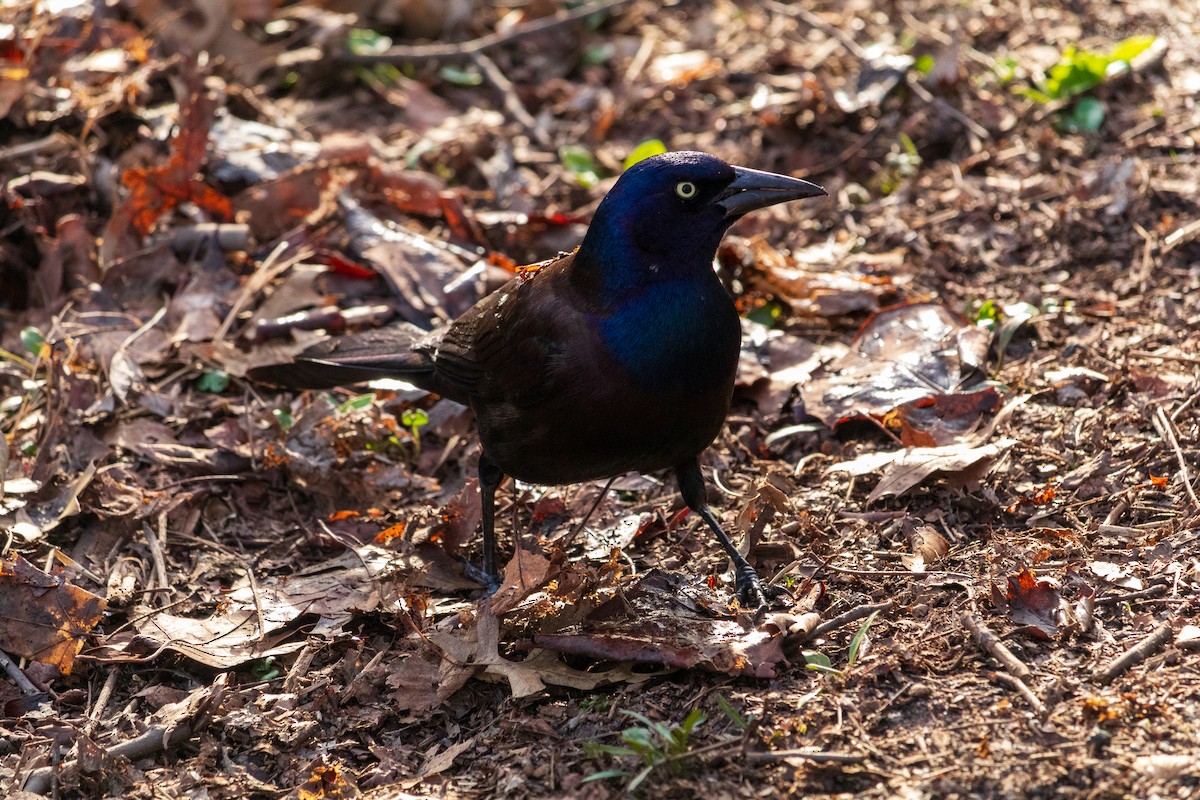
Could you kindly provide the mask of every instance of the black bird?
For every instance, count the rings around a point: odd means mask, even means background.
[[[721,238],[733,222],[749,212],[782,202],[826,194],[822,187],[796,178],[729,165],[712,155],[678,151],[643,160],[625,171],[599,206],[579,248],[513,280],[443,328],[415,336],[412,329],[387,328],[325,341],[303,352],[295,362],[251,369],[253,379],[298,388],[324,388],[393,376],[469,406],[475,411],[482,449],[477,470],[482,494],[483,572],[488,584],[498,583],[494,538],[495,492],[506,474],[529,483],[555,485],[602,479],[629,472],[673,469],[684,501],[711,528],[735,566],[737,594],[744,606],[761,607],[767,599],[759,577],[731,541],[708,506],[698,456],[719,433],[731,400],[740,345],[741,326],[734,303],[714,272],[713,260]]]

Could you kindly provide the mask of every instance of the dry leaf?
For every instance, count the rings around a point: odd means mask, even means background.
[[[19,555],[14,560],[0,559],[0,642],[0,649],[15,655],[55,666],[63,675],[70,674],[75,658],[83,647],[83,638],[98,623],[107,606],[102,598],[66,581],[64,577],[46,574]]]

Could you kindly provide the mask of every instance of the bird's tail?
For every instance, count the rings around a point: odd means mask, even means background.
[[[303,351],[292,362],[266,365],[250,369],[247,374],[253,380],[291,388],[324,389],[385,378],[397,378],[425,388],[433,373],[433,361],[420,345],[430,334],[413,326],[393,326],[323,341]]]

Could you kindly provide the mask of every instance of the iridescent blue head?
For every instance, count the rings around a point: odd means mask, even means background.
[[[721,238],[732,223],[750,211],[783,202],[826,194],[820,186],[796,178],[730,165],[712,155],[696,152],[673,152],[643,160],[626,171],[598,207],[576,259],[593,262],[607,288],[631,287],[647,280],[679,279],[690,271],[709,270]]]

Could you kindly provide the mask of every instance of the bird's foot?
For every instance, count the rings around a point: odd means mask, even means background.
[[[475,565],[468,559],[464,557],[458,557],[461,563],[466,577],[486,588],[488,595],[494,594],[501,586],[501,579],[498,573],[494,572],[489,572],[483,568]]]
[[[758,611],[771,605],[777,600],[786,595],[787,591],[783,586],[764,584],[755,571],[747,565],[745,569],[737,569],[735,577],[736,592],[740,605],[747,610]]]

